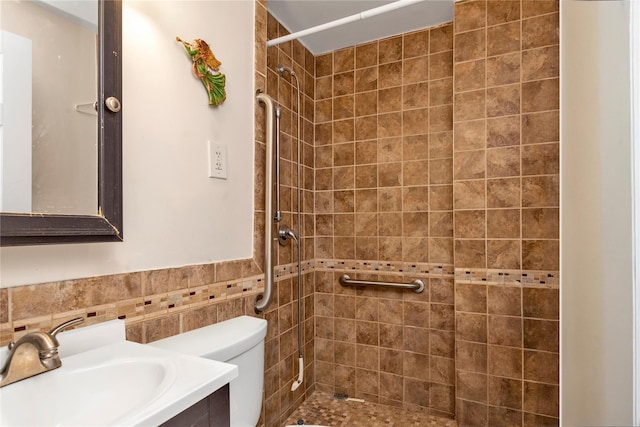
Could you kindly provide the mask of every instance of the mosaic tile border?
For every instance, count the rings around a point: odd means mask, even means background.
[[[458,282],[473,282],[530,287],[559,288],[560,280],[559,271],[479,269],[456,268],[451,264],[416,263],[386,261],[372,261],[329,259],[315,259],[315,271],[330,271],[334,270],[343,271],[353,270],[359,272],[369,272],[388,273],[398,275],[405,275],[412,273],[420,276],[439,277],[437,276],[452,277]]]
[[[49,329],[61,322],[76,317],[85,317],[89,324],[98,323],[118,318],[126,320],[127,324],[153,319],[202,307],[223,301],[252,295],[260,293],[264,287],[264,275],[254,275],[248,277],[186,288],[118,301],[113,303],[90,306],[86,308],[7,322],[0,325],[0,346],[34,330]],[[494,269],[464,269],[445,264],[417,263],[335,259],[315,259],[302,262],[301,272],[305,275],[318,271],[352,271],[364,273],[375,272],[399,276],[413,274],[419,277],[438,277],[455,278],[455,282],[491,284],[497,284],[522,287],[559,288],[559,271],[498,270]],[[297,264],[291,263],[274,267],[274,278],[276,282],[297,277]]]
[[[454,273],[454,266],[449,264],[415,263],[395,261],[376,261],[354,260],[326,259],[315,259],[315,269],[319,271],[344,270],[351,270],[367,272],[390,273],[400,275],[405,275],[409,273],[420,275],[453,277]]]
[[[559,271],[510,270],[484,269],[467,269],[455,268],[455,281],[458,282],[487,284],[499,284],[524,287],[539,287],[544,288],[559,289],[560,283],[560,278]]]
[[[279,265],[274,267],[274,277],[276,281],[291,278],[297,276],[297,263],[290,263],[292,264]],[[301,273],[304,274],[312,273],[315,269],[315,265],[314,260],[301,261]]]

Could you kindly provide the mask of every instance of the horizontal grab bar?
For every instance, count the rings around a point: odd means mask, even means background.
[[[346,274],[343,274],[339,279],[340,284],[343,286],[377,286],[397,288],[406,289],[410,289],[417,293],[421,293],[425,290],[425,285],[423,281],[419,279],[415,279],[412,283],[399,283],[379,281],[358,280],[352,279]]]

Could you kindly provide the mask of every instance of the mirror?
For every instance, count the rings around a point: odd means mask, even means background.
[[[2,12],[2,85],[1,100],[4,104],[0,118],[2,209],[0,216],[0,245],[5,246],[122,240],[121,114],[119,106],[121,94],[121,0],[108,0],[82,1],[37,0],[33,1],[1,2]],[[44,39],[65,38],[57,36],[60,24],[72,28],[72,49],[33,47],[30,67],[25,68],[25,60],[16,61],[25,71],[12,73],[10,55],[13,47],[30,38],[20,34],[28,26],[11,24],[10,7],[17,5],[33,9],[28,14],[30,20],[35,20],[38,14],[51,15],[45,22]],[[17,131],[15,116],[25,118],[27,131]],[[11,89],[27,88],[19,91],[11,103]],[[26,191],[8,191],[17,187],[19,182]],[[97,20],[90,17],[92,6],[97,16]],[[18,78],[8,82],[10,75],[22,77],[23,82]],[[89,10],[89,15],[83,14],[85,9]],[[25,49],[16,49],[24,54]]]
[[[98,0],[73,0],[61,2],[50,0],[18,1],[2,1],[0,44],[2,55],[2,86],[4,119],[2,123],[3,153],[1,166],[0,211],[14,213],[97,214],[97,113],[94,107],[97,97]]]

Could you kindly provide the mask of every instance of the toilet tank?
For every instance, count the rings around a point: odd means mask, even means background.
[[[255,427],[259,419],[261,409],[264,373],[264,344],[267,328],[267,320],[246,316],[241,316],[150,343],[149,345],[194,356],[230,363],[238,366],[238,377],[230,383],[231,427]]]

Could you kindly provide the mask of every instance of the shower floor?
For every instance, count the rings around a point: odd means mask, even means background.
[[[436,417],[418,411],[367,402],[358,402],[334,399],[332,395],[316,390],[304,403],[291,414],[285,425],[295,425],[300,418],[307,425],[322,425],[332,427],[370,427],[387,426],[408,427],[413,426],[418,427],[457,427],[457,423],[453,420]]]

